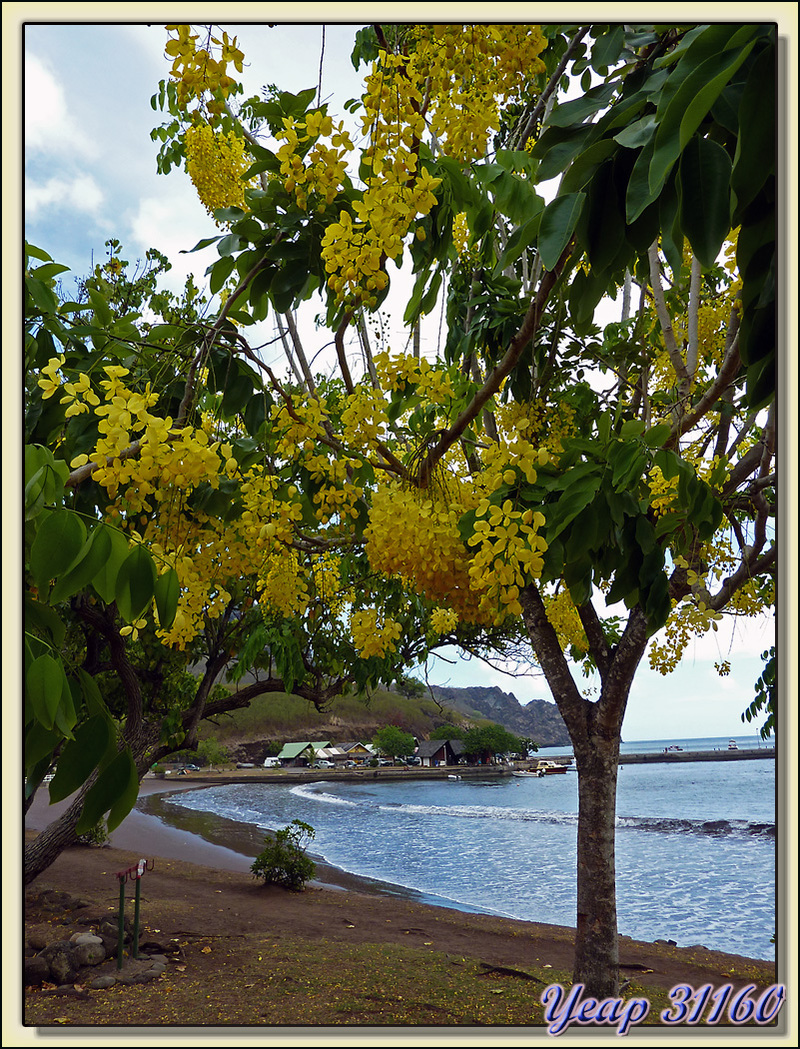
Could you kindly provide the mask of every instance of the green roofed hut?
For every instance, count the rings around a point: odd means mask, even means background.
[[[321,749],[330,746],[330,741],[324,741],[312,742],[307,741],[303,742],[294,742],[285,744],[278,755],[282,767],[301,767],[311,764],[315,759],[316,752]]]

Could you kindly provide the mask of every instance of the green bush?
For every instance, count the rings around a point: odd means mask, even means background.
[[[290,825],[265,838],[265,848],[256,858],[251,866],[251,870],[256,878],[262,878],[265,884],[275,884],[293,891],[299,891],[303,889],[305,882],[314,876],[316,869],[315,863],[306,855],[304,846],[316,836],[313,828],[300,820],[293,820]]]
[[[104,819],[100,819],[92,828],[85,833],[77,837],[77,844],[86,846],[99,847],[103,847],[110,843],[110,836]]]

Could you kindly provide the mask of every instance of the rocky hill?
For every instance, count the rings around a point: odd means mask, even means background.
[[[541,746],[569,745],[570,741],[567,729],[555,704],[544,700],[534,700],[525,705],[521,704],[514,694],[505,692],[498,687],[477,686],[460,688],[434,686],[432,690],[438,701],[468,717],[488,718],[516,735],[531,738]]]

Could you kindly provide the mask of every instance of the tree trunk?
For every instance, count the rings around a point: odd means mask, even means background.
[[[73,802],[31,842],[24,847],[24,884],[28,885],[54,862],[63,850],[75,844],[77,840],[75,829],[80,817],[86,793],[95,780],[93,776],[80,791]]]
[[[579,795],[577,850],[577,903],[574,981],[585,985],[587,995],[599,999],[617,996],[618,987],[618,951],[615,873],[615,837],[616,795],[619,740],[594,738],[590,743],[575,747]]]
[[[86,795],[95,782],[96,774],[92,775],[80,789],[68,807],[39,833],[35,839],[24,847],[24,884],[28,885],[54,862],[63,850],[74,845],[77,841],[76,829],[81,815]],[[150,764],[148,756],[154,741],[158,739],[157,728],[148,730],[142,726],[133,741],[128,741],[137,770],[140,783]]]

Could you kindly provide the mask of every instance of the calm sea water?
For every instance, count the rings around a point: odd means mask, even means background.
[[[577,774],[572,770],[565,775],[526,779],[512,777],[457,780],[305,784],[299,785],[239,784],[182,792],[169,798],[170,804],[273,830],[299,818],[315,828],[313,851],[330,864],[350,872],[416,890],[429,902],[561,925],[574,926],[577,805]],[[769,760],[620,766],[618,794],[617,874],[619,932],[641,940],[668,939],[763,959],[774,958],[775,910],[775,761]],[[659,751],[675,743],[687,749],[727,748],[727,740],[665,740],[624,746],[644,751]],[[740,738],[739,747],[757,744]]]

